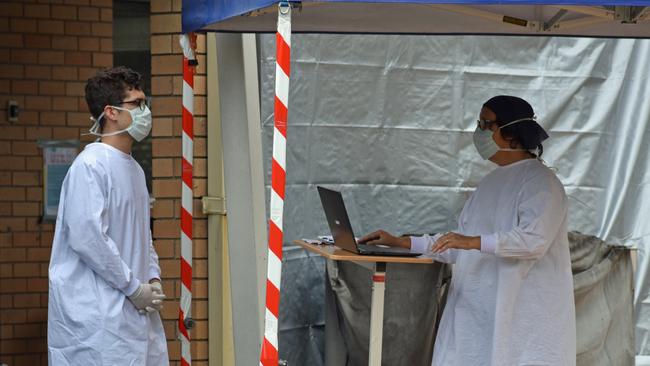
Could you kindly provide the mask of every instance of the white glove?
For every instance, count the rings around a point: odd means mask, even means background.
[[[155,280],[152,282],[149,283],[154,287],[154,291],[160,292],[159,293],[164,295],[161,283],[159,280]]]
[[[140,284],[137,290],[133,294],[128,297],[129,299],[139,311],[140,313],[158,311],[162,308],[162,302],[167,297],[163,294],[159,282],[158,285],[150,284]]]
[[[148,306],[144,309],[139,310],[139,313],[142,314],[149,313],[162,310],[163,307],[162,302],[156,306],[150,307],[152,306]],[[162,287],[160,280],[157,280],[157,279],[150,283],[153,288],[153,291],[158,293],[161,294],[166,297],[163,292]]]
[[[166,296],[162,291],[162,285],[159,280],[156,280],[152,282],[149,282],[153,288],[154,292],[156,292],[164,296],[163,300],[164,299],[167,298],[167,294]],[[162,304],[162,300],[160,303],[153,307],[147,306],[145,309],[148,314],[149,313],[162,310],[163,305]],[[144,314],[146,312],[140,309],[140,314]]]

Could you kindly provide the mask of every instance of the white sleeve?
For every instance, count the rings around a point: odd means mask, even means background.
[[[507,232],[498,232],[481,236],[482,252],[495,254],[500,257],[523,259],[536,259],[542,257],[553,242],[562,226],[566,218],[568,207],[567,199],[562,186],[554,177],[547,176],[535,181],[540,184],[528,183],[522,192],[522,200],[517,209],[518,223],[513,229]],[[484,240],[487,245],[483,245]]]
[[[65,197],[63,197],[63,229],[66,233],[71,250],[75,252],[86,265],[111,286],[121,291],[127,296],[133,294],[140,284],[139,280],[134,276],[130,268],[121,258],[120,253],[115,243],[107,234],[108,225],[107,212],[107,188],[104,183],[107,179],[101,179],[104,173],[82,161],[77,164],[73,164],[65,181]]]
[[[161,279],[161,272],[159,264],[159,259],[156,251],[153,245],[153,240],[150,240],[149,251],[150,256],[149,259],[149,267],[148,276],[149,280],[154,279]]]
[[[411,236],[411,245],[410,252],[423,253],[423,256],[430,257],[440,262],[449,263],[455,263],[457,257],[458,251],[457,249],[448,249],[442,252],[438,253],[432,253],[431,249],[435,243],[443,234],[438,233],[433,236],[425,235],[420,237],[416,236]]]

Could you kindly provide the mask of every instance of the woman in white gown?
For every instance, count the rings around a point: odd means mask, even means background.
[[[381,230],[360,238],[363,242],[405,247],[418,252],[429,252],[441,261],[455,263],[450,290],[437,335],[432,364],[436,366],[521,366],[526,365],[571,366],[576,364],[575,313],[572,276],[567,233],[567,199],[562,185],[554,173],[541,162],[542,142],[549,136],[535,120],[533,108],[524,99],[508,96],[497,96],[483,104],[473,141],[480,156],[499,165],[482,180],[465,205],[459,218],[457,230],[431,237],[397,237]]]

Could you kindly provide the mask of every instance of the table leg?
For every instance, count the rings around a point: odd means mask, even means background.
[[[369,360],[369,366],[381,366],[382,350],[383,328],[384,303],[385,277],[386,263],[382,262],[376,262],[372,279],[373,283],[372,291],[371,304],[370,331]]]

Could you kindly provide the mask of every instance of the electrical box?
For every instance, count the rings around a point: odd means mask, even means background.
[[[16,101],[8,101],[7,104],[7,120],[10,122],[18,122],[19,110],[18,102]]]

